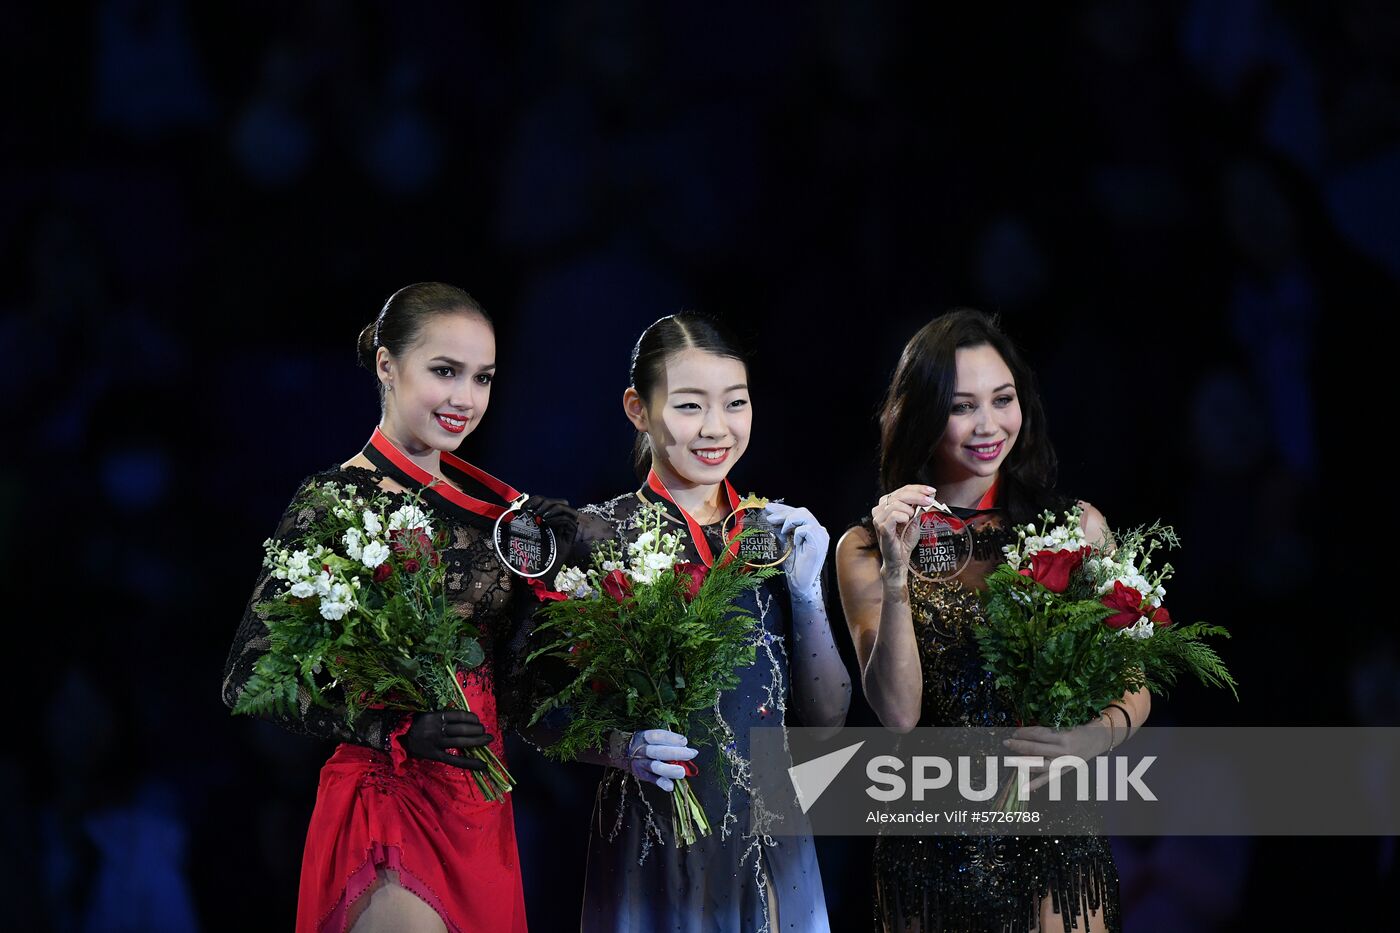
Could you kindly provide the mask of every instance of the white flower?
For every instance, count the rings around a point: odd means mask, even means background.
[[[389,530],[412,529],[422,529],[426,535],[432,536],[432,529],[427,515],[415,505],[409,504],[401,507],[389,515]]]
[[[623,569],[625,565],[621,561],[607,560],[602,561],[602,572],[605,574],[609,573],[615,570]]]
[[[305,581],[301,581],[294,584],[289,591],[291,596],[298,598],[307,598],[311,596],[316,592],[315,587],[310,583]]]
[[[329,572],[323,570],[315,579],[313,586],[316,594],[324,598],[330,594],[333,582]]]
[[[285,563],[286,577],[294,582],[308,579],[313,573],[310,563],[310,555],[305,551],[299,550],[294,553],[283,557]]]
[[[358,528],[350,527],[345,533],[343,537],[343,542],[345,546],[347,555],[352,560],[360,560],[362,551],[362,545],[363,537],[361,532]]]
[[[1136,623],[1129,627],[1122,629],[1122,633],[1128,637],[1139,639],[1151,638],[1154,633],[1154,627],[1150,620],[1145,616],[1140,616]]]
[[[379,535],[382,531],[382,524],[379,516],[374,512],[369,510],[365,510],[362,517],[365,533],[372,537]]]
[[[388,546],[380,541],[372,541],[364,546],[360,559],[364,566],[372,570],[380,566],[388,559],[390,552]]]
[[[627,546],[629,553],[633,555],[639,555],[652,550],[654,542],[656,538],[656,533],[652,530],[646,530]]]
[[[588,598],[593,595],[593,590],[588,583],[588,576],[580,569],[565,565],[556,577],[556,589],[574,599]]]
[[[657,573],[670,569],[674,563],[671,555],[664,553],[649,553],[642,556],[639,568],[653,575]]]
[[[322,599],[320,606],[320,615],[329,620],[337,620],[343,618],[354,605],[354,595],[352,589],[343,583],[336,583],[331,586],[329,594]]]

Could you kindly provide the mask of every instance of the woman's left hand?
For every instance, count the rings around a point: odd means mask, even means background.
[[[1032,778],[1028,787],[1033,791],[1049,782],[1049,766],[1055,758],[1065,756],[1077,757],[1087,762],[1109,749],[1110,733],[1101,716],[1092,722],[1068,729],[1057,730],[1041,726],[1020,727],[1003,743],[1010,755],[1044,757],[1044,765],[1030,768]]]
[[[820,597],[820,579],[830,542],[829,534],[809,510],[778,503],[770,503],[765,510],[769,518],[780,526],[780,534],[785,538],[791,537],[793,549],[783,566],[789,578],[789,586],[795,596],[811,599]]]
[[[534,495],[529,497],[522,505],[523,509],[539,517],[541,521],[555,533],[559,554],[564,555],[568,553],[576,536],[579,522],[579,513],[565,500]]]

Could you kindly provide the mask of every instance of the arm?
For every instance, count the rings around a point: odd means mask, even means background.
[[[804,725],[821,730],[823,739],[835,733],[845,722],[851,695],[850,676],[835,644],[828,617],[822,580],[830,536],[809,510],[772,502],[766,509],[768,517],[780,525],[780,535],[792,539],[792,552],[784,565],[791,606],[792,636],[788,649],[791,660],[790,678],[798,719]]]
[[[794,656],[792,677],[798,715],[802,724],[824,730],[823,738],[833,733],[845,723],[852,693],[849,674],[835,645],[820,584],[815,594],[792,594],[793,642],[791,649]]]
[[[858,526],[848,531],[838,543],[836,557],[839,592],[860,668],[862,684],[867,699],[883,726],[898,732],[907,732],[917,725],[922,707],[922,672],[908,598],[904,568],[894,567],[887,573],[866,529]]]
[[[1148,719],[1151,707],[1151,693],[1145,686],[1137,691],[1125,692],[1118,702],[1123,709],[1110,705],[1100,712],[1114,728],[1112,735],[1114,747],[1118,747]],[[1089,544],[1102,550],[1112,551],[1116,545],[1103,514],[1087,501],[1079,500],[1078,504],[1082,507],[1080,523]]]

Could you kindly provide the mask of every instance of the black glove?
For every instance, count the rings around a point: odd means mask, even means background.
[[[415,713],[409,730],[397,739],[409,756],[431,760],[471,770],[486,771],[487,763],[475,756],[467,754],[467,750],[489,744],[493,737],[486,733],[476,713],[459,710],[444,710]],[[449,753],[449,749],[459,750],[459,754]]]
[[[534,494],[523,503],[523,509],[539,517],[543,523],[554,531],[560,558],[569,553],[577,534],[579,519],[579,512],[572,508],[566,500],[548,498]]]

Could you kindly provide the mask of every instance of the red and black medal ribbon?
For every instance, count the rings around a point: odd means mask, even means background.
[[[441,469],[448,479],[460,484],[474,484],[500,497],[505,504],[498,504],[471,496],[450,483],[444,482],[423,469],[394,444],[377,426],[370,440],[363,450],[363,455],[381,471],[406,488],[421,487],[423,497],[451,514],[455,511],[468,513],[493,521],[500,517],[520,494],[510,485],[447,451],[440,454]]]
[[[703,564],[708,567],[714,567],[714,557],[700,524],[682,507],[678,505],[653,468],[648,474],[646,487],[676,508],[684,519],[696,550]],[[742,531],[743,521],[742,511],[736,518],[734,525],[727,535],[724,562],[726,563],[737,555],[737,544],[735,540]],[[722,482],[732,511],[737,510],[741,499],[727,478]]]
[[[986,511],[995,508],[1000,484],[1000,478],[998,475],[991,485],[979,500],[977,504],[972,511],[977,512]]]
[[[970,518],[980,513],[993,510],[996,506],[1000,483],[999,475],[993,483],[982,496],[974,507],[970,508],[951,506],[955,517],[960,520]]]

